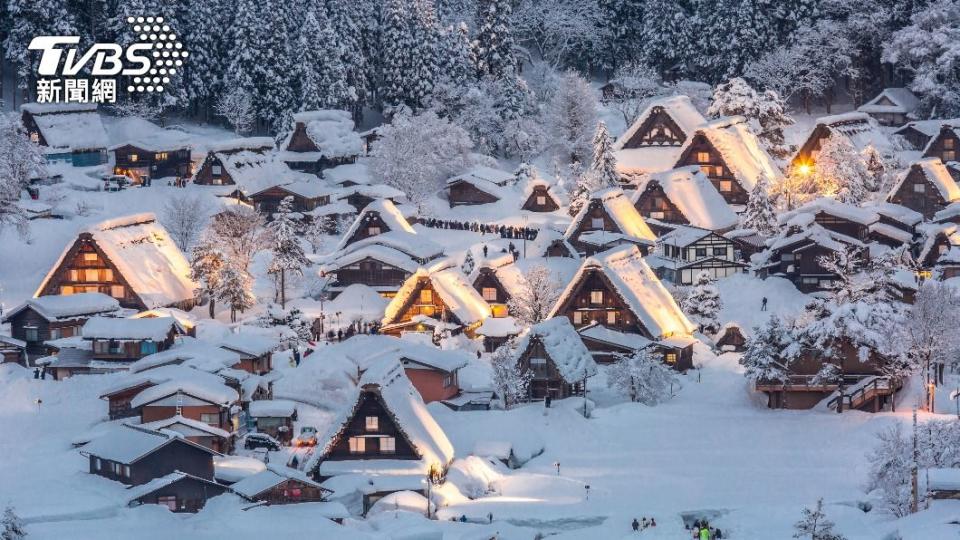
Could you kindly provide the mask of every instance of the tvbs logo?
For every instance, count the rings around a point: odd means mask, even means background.
[[[127,90],[131,92],[164,92],[164,87],[178,71],[189,54],[168,24],[164,24],[164,17],[128,17],[127,21],[136,37],[135,41],[125,47],[114,43],[96,43],[83,52],[77,47],[81,38],[77,36],[36,36],[29,45],[28,49],[42,51],[37,73],[42,77],[37,83],[38,101],[82,101],[78,87],[88,87],[88,77],[92,77],[95,92],[99,90],[101,95],[94,95],[94,102],[115,101],[116,76],[131,77]],[[108,94],[106,100],[98,99],[104,93]],[[47,79],[52,76],[66,79]],[[85,77],[78,79],[70,77]]]

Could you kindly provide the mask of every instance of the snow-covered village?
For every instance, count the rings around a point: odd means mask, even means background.
[[[256,539],[285,537],[408,540],[937,540],[960,535],[960,0],[0,0],[0,539]]]

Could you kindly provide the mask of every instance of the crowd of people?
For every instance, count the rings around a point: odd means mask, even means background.
[[[499,235],[503,239],[535,240],[538,233],[538,229],[527,227],[517,227],[493,224],[484,224],[476,222],[472,222],[448,220],[443,220],[432,218],[418,221],[422,225],[430,228],[469,231],[487,235],[488,234]]]

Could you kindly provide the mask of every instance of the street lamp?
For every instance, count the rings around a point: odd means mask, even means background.
[[[554,464],[556,468],[557,472],[557,476],[560,476],[560,462],[558,461],[557,460]]]

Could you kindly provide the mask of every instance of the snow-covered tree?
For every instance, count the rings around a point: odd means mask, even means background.
[[[177,246],[184,252],[189,251],[191,247],[203,230],[205,224],[209,217],[207,204],[204,198],[182,194],[178,194],[170,197],[164,202],[160,216],[160,221],[170,234]]]
[[[755,230],[762,236],[771,237],[778,231],[778,224],[776,212],[768,193],[768,178],[762,174],[750,192],[748,202],[740,222],[742,227]]]
[[[617,170],[617,162],[613,147],[614,139],[610,136],[605,123],[601,121],[597,126],[593,141],[593,152],[591,168],[591,172],[596,178],[596,183],[602,187],[615,187],[620,185],[620,175]]]
[[[480,76],[490,75],[496,78],[513,75],[516,64],[513,51],[514,45],[511,28],[511,16],[512,8],[510,0],[478,0],[476,21],[477,31],[474,48],[478,71]]]
[[[791,324],[787,323],[777,315],[772,315],[763,325],[754,328],[753,335],[749,337],[746,350],[739,362],[745,367],[745,377],[754,382],[786,382],[790,374],[789,368],[792,358],[788,349],[793,340],[791,333]]]
[[[871,190],[874,197],[878,196],[883,197],[890,191],[893,186],[898,168],[896,163],[894,163],[882,154],[872,145],[868,145],[861,153],[862,159],[867,169],[872,177]]]
[[[271,250],[273,257],[268,269],[268,273],[279,275],[281,307],[285,309],[286,299],[286,279],[288,274],[299,277],[303,276],[303,269],[310,264],[299,241],[298,226],[292,215],[293,196],[288,196],[282,200],[272,222],[268,226],[271,238]]]
[[[297,94],[299,110],[336,109],[350,109],[356,100],[356,96],[352,88],[348,86],[346,70],[341,58],[343,50],[325,10],[322,6],[316,10],[308,11],[299,30],[296,40],[296,79],[299,84]]]
[[[11,115],[0,115],[0,230],[7,226],[14,226],[22,233],[26,232],[27,220],[22,209],[18,203],[22,193],[27,187],[31,178],[35,175],[44,176],[46,173],[45,158],[39,146],[30,140],[18,117]]]
[[[798,539],[821,540],[845,540],[845,537],[840,534],[833,531],[834,525],[833,521],[828,520],[823,510],[823,499],[818,499],[814,509],[804,508],[803,512],[802,519],[794,525],[795,532],[792,537]]]
[[[547,104],[545,121],[552,139],[556,146],[558,155],[570,160],[584,162],[590,154],[591,131],[597,123],[597,103],[595,93],[588,82],[574,72],[567,72],[560,77],[559,85],[551,102]]]
[[[384,106],[390,108],[410,103],[415,83],[413,70],[415,46],[411,20],[413,13],[409,2],[405,0],[388,0],[383,4],[380,38],[380,59],[381,71],[379,97]]]
[[[192,16],[179,18],[176,22],[176,27],[185,48],[190,53],[189,61],[184,64],[181,80],[184,86],[185,98],[199,109],[209,111],[214,97],[222,93],[224,65],[222,55],[223,46],[221,29],[230,24],[225,20],[226,9],[221,0],[183,0],[186,11]]]
[[[411,69],[414,82],[409,102],[410,105],[419,108],[423,107],[431,95],[438,76],[440,45],[440,34],[435,7],[433,0],[412,0],[412,34],[415,47],[413,52]]]
[[[761,94],[758,103],[758,120],[760,128],[757,135],[767,151],[776,158],[784,159],[794,152],[795,147],[786,143],[783,130],[788,126],[794,124],[793,118],[788,114],[785,102],[776,91],[768,89]]]
[[[720,326],[718,318],[721,307],[720,295],[714,281],[706,271],[701,271],[697,276],[690,291],[685,297],[682,304],[682,309],[698,327],[701,332],[712,335],[719,331]]]
[[[793,119],[787,114],[785,104],[775,90],[769,90],[759,93],[750,86],[743,78],[736,77],[717,86],[713,94],[711,105],[707,111],[707,117],[717,118],[723,116],[743,116],[747,118],[764,146],[772,155],[783,158],[792,153],[792,148],[785,144],[783,129],[793,123]]]
[[[687,3],[677,0],[645,0],[644,6],[648,13],[657,14],[642,18],[641,36],[640,40],[645,61],[655,68],[662,74],[674,74],[685,70],[689,56],[684,52],[688,51],[693,21],[689,12],[686,8]],[[627,25],[632,23],[624,21]]]
[[[199,287],[196,293],[198,299],[207,299],[210,319],[215,316],[215,303],[220,289],[221,275],[225,262],[225,257],[213,235],[207,234],[194,246],[191,252],[191,279],[198,283]]]
[[[256,298],[253,293],[253,278],[248,271],[238,267],[235,261],[227,261],[221,270],[216,297],[231,308],[231,322],[237,322],[237,312],[241,312],[252,307],[256,303]]]
[[[748,118],[756,118],[758,113],[758,103],[759,99],[757,93],[743,78],[736,77],[716,86],[712,99],[711,104],[706,113],[709,118],[718,118],[724,116],[744,116]]]
[[[647,105],[651,99],[665,94],[669,91],[664,85],[662,79],[654,69],[644,62],[635,61],[624,64],[617,68],[611,80],[617,87],[617,92],[612,99],[611,105],[622,114],[626,125],[632,124]]]
[[[960,337],[954,329],[960,324],[960,293],[952,286],[936,280],[925,280],[915,295],[914,303],[909,307],[903,322],[894,329],[894,339],[900,346],[899,353],[905,374],[922,370],[929,379],[936,366],[952,363],[955,368],[960,347]]]
[[[608,383],[614,391],[628,398],[633,402],[637,402],[652,406],[663,402],[673,397],[675,389],[679,388],[679,382],[675,370],[663,363],[655,351],[648,348],[638,350],[630,355],[618,355],[618,360],[613,364],[608,372]]]
[[[539,264],[531,267],[522,274],[524,278],[513,295],[508,301],[509,312],[520,322],[529,327],[545,320],[562,292],[562,285],[553,275],[547,267]]]
[[[518,156],[522,159],[534,157],[540,152],[545,138],[533,96],[523,79],[515,75],[500,78],[484,77],[461,94],[455,121],[469,132],[479,152],[498,154],[505,157]]]
[[[301,233],[303,237],[310,245],[312,254],[317,254],[320,249],[324,246],[330,234],[334,229],[336,225],[335,220],[330,216],[318,216],[309,220],[302,226]]]
[[[4,511],[3,517],[0,521],[0,540],[22,540],[28,536],[25,530],[22,519],[16,514],[12,506],[7,506]]]
[[[217,102],[215,108],[216,113],[224,118],[234,129],[236,135],[244,134],[249,132],[253,126],[256,120],[256,115],[254,110],[253,101],[249,92],[244,87],[236,86],[223,93]]]
[[[6,38],[2,48],[6,58],[15,66],[18,84],[17,88],[23,90],[25,95],[33,95],[40,57],[40,52],[36,50],[29,50],[28,46],[35,36],[75,36],[79,34],[72,11],[68,9],[66,0],[7,0],[7,15],[9,19],[9,25],[1,23],[6,29]]]
[[[572,161],[569,166],[569,178],[573,185],[569,200],[568,213],[572,216],[576,216],[584,205],[588,202],[591,194],[595,191],[600,188],[596,176],[584,170],[578,161]]]
[[[877,493],[885,510],[897,517],[904,517],[910,513],[912,496],[911,487],[911,470],[917,464],[913,457],[912,442],[899,422],[877,433],[878,444],[866,455],[870,468],[866,490]]]
[[[279,333],[281,349],[287,350],[304,346],[313,338],[311,324],[300,309],[294,308],[287,310],[275,304],[270,304],[266,309],[264,313],[257,318],[255,324],[260,327],[271,328]]]
[[[392,123],[381,128],[380,137],[373,151],[372,170],[385,183],[404,192],[412,202],[422,209],[422,205],[441,188],[440,182],[449,176],[464,170],[472,164],[471,154],[472,142],[464,129],[438,116],[432,110],[416,115],[404,112],[394,116]]]
[[[862,157],[847,137],[834,133],[822,141],[820,150],[812,174],[812,182],[821,189],[823,193],[834,193],[837,199],[843,202],[856,205],[866,200],[874,188],[874,179]]]
[[[237,205],[229,208],[215,215],[208,227],[208,232],[225,255],[226,265],[231,265],[243,271],[248,272],[254,256],[266,247],[269,240],[264,227],[264,219],[262,215],[251,207]]]
[[[911,89],[921,97],[922,112],[933,113],[942,118],[960,116],[960,3],[956,0],[932,2],[915,10],[909,25],[895,32],[890,40],[883,44],[883,61],[894,64],[898,68],[909,72],[912,76]]]
[[[506,409],[510,409],[516,404],[527,398],[529,385],[533,374],[521,368],[518,361],[515,339],[511,339],[493,352],[491,358],[491,364],[493,372],[493,385],[497,394],[501,399]]]
[[[468,250],[466,253],[463,263],[460,266],[461,271],[466,275],[470,275],[476,267],[476,262],[474,257],[472,251]]]
[[[574,0],[519,0],[515,4],[510,21],[513,33],[526,49],[533,49],[533,55],[545,64],[554,68],[574,62],[582,55],[589,54],[589,50],[597,36],[597,28],[596,3],[592,1]]]

